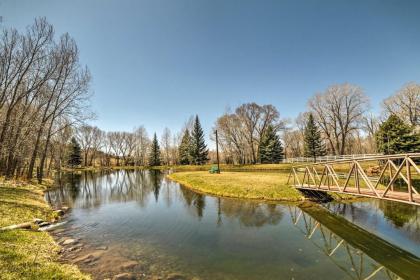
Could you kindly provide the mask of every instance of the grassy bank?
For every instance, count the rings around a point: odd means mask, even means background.
[[[168,175],[169,178],[191,189],[210,194],[221,196],[253,199],[272,200],[297,201],[305,199],[297,190],[287,185],[287,173],[241,172],[223,172],[220,174],[211,174],[206,171],[196,171],[194,172],[178,172]]]
[[[189,171],[207,171],[211,169],[216,164],[207,164],[203,165],[172,165],[152,166],[154,167],[146,166],[127,166],[123,165],[119,166],[93,166],[73,168],[62,168],[62,171],[72,172],[77,171],[90,171],[113,170],[147,169],[160,170]],[[249,164],[245,165],[221,164],[220,165],[221,170],[228,171],[268,171],[290,171],[292,164],[287,163],[281,164],[257,164],[253,165]]]
[[[159,170],[171,170],[179,172],[186,171],[207,171],[216,166],[216,164],[207,164],[203,165],[172,165],[152,166],[154,167],[146,166],[132,166],[128,165],[112,166],[96,166],[80,167],[72,169],[67,167],[62,169],[62,171],[72,172],[73,171],[89,171],[112,170],[148,169]],[[279,164],[246,164],[242,165],[224,164],[220,164],[220,169],[224,171],[228,171],[237,172],[241,171],[248,172],[278,172],[280,171],[285,172],[289,172],[292,166],[298,166],[305,165],[305,163],[281,163]],[[334,164],[334,169],[338,172],[348,172],[351,165],[351,163],[342,163],[340,164]],[[375,162],[361,162],[361,166],[366,169],[371,166],[375,166],[378,164]],[[322,171],[323,166],[321,164],[318,169]],[[413,169],[413,170],[415,174],[415,170]]]
[[[306,198],[297,190],[291,186],[287,185],[288,176],[288,172],[238,172],[224,171],[220,174],[211,174],[207,171],[189,171],[187,172],[174,172],[167,177],[193,190],[213,195],[228,197],[252,199],[265,200],[294,201],[301,201]],[[329,193],[332,198],[336,200],[362,200],[351,195],[345,195],[333,193]]]
[[[0,279],[91,279],[83,274],[75,266],[58,263],[58,256],[59,248],[48,233],[42,232],[23,230],[14,230],[10,231],[0,232]],[[43,198],[43,192],[46,187],[42,185],[38,185],[7,183],[0,181],[0,227],[32,221],[35,217],[47,220],[52,219],[52,211]]]

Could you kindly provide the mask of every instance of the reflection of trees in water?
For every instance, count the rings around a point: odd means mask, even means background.
[[[193,210],[191,211],[200,218],[203,217],[203,213],[206,205],[205,196],[201,194],[192,191],[182,186],[180,186],[181,193],[184,199],[185,203],[189,210]]]
[[[80,173],[64,173],[56,180],[59,187],[56,190],[48,192],[46,196],[51,204],[60,205],[64,204],[73,207],[74,203],[77,201],[79,207],[84,208],[91,208],[98,207],[103,203],[108,201],[117,202],[137,201],[142,207],[147,205],[149,195],[153,194],[156,201],[158,200],[162,178],[162,172],[153,170],[155,171],[140,170],[136,171],[130,170],[123,170],[119,171],[84,172]]]
[[[152,196],[157,201],[162,194],[166,204],[169,206],[172,199],[179,199],[185,202],[185,205],[189,212],[200,219],[203,217],[206,206],[206,196],[195,192],[183,187],[178,188],[174,188],[171,181],[166,180],[163,173],[158,170],[122,170],[120,171],[107,171],[95,172],[67,173],[57,180],[60,187],[56,190],[48,193],[47,198],[53,204],[63,204],[73,207],[76,202],[79,208],[95,208],[100,207],[103,203],[136,201],[142,207],[146,207]],[[218,199],[217,212],[217,224],[222,225],[223,217],[238,219],[242,225],[252,227],[260,227],[266,224],[275,225],[279,223],[283,215],[280,208],[273,204],[267,204],[237,200],[225,199]]]
[[[158,170],[150,170],[149,173],[151,179],[153,191],[155,198],[155,199],[157,203],[158,199],[160,191],[162,176],[161,172]]]
[[[222,198],[216,198],[217,207],[216,205],[217,213],[217,220],[216,222],[220,227],[223,223],[223,218],[225,217],[231,219],[238,220],[243,225],[249,227],[260,227],[267,224],[276,225],[281,221],[283,214],[281,207],[275,204],[271,204],[259,203],[242,200],[238,200]],[[180,189],[186,207],[191,213],[200,218],[202,217],[206,206],[206,196],[195,192],[187,188],[181,186]]]
[[[362,221],[368,220],[370,215],[371,215],[371,211],[365,211],[362,209],[356,206],[352,203],[337,203],[333,202],[326,205],[326,208],[330,210],[333,213],[337,214],[341,216],[346,216],[348,220],[352,222],[356,222],[358,220],[364,220]]]
[[[369,219],[372,213],[377,213],[379,217],[382,212],[384,217],[396,227],[398,228],[405,227],[414,227],[418,230],[420,230],[420,207],[397,202],[380,200],[371,200],[367,206],[368,210],[364,210],[363,203],[332,203],[327,205],[328,209],[335,213],[348,217],[350,221],[365,220]],[[370,219],[374,222],[376,220]]]
[[[62,205],[66,205],[72,207],[74,202],[79,194],[80,190],[80,184],[82,176],[82,172],[74,172],[70,173],[58,173],[55,179],[55,189],[46,193],[46,198],[49,203],[53,205],[61,206]]]
[[[387,268],[370,257],[359,248],[355,248],[349,244],[346,240],[336,234],[327,227],[318,221],[309,214],[296,207],[288,207],[292,222],[306,238],[312,242],[322,252],[341,270],[351,279],[401,279],[400,277]]]
[[[110,174],[110,183],[105,186],[105,190],[109,190],[110,194],[108,197],[112,202],[119,202],[136,201],[139,205],[143,207],[147,206],[149,195],[153,193],[156,201],[158,200],[161,185],[162,175],[160,171],[150,170],[152,171],[144,170],[124,170]]]
[[[170,207],[172,205],[173,201],[173,199],[177,197],[176,193],[177,194],[179,195],[178,190],[179,189],[175,188],[172,181],[163,176],[161,183],[162,187],[161,188],[161,197],[163,194],[163,198],[165,203],[167,207]]]
[[[419,215],[420,207],[415,206],[391,201],[379,201],[378,208],[382,211],[385,218],[390,221],[398,228],[404,227],[406,225],[416,225],[419,230],[419,218],[418,220]]]
[[[229,199],[222,199],[220,203],[220,210],[226,217],[238,219],[242,225],[249,227],[260,227],[268,224],[271,225],[276,225],[280,222],[283,217],[283,213],[280,206],[273,204],[258,203],[254,202]]]

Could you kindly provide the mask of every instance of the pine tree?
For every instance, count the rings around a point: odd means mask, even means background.
[[[156,133],[155,133],[153,138],[150,152],[149,157],[149,166],[160,166],[161,164],[160,153],[160,149]]]
[[[201,165],[207,162],[208,160],[208,151],[204,138],[204,133],[201,126],[198,116],[197,114],[196,116],[191,137],[191,149],[190,154],[192,163],[197,165]]]
[[[378,131],[375,136],[377,145],[378,151],[387,154],[394,154],[403,153],[418,152],[420,149],[420,135],[415,133],[413,128],[406,124],[397,115],[391,114],[386,121],[381,124]]]
[[[72,137],[71,140],[70,149],[69,147],[68,162],[67,160],[68,165],[72,167],[79,166],[82,162],[81,153],[81,149],[80,145],[74,137]]]
[[[188,129],[186,129],[182,138],[179,148],[179,156],[180,164],[183,165],[187,165],[191,163],[191,155],[190,157],[191,149],[191,137]]]
[[[282,161],[284,154],[283,147],[279,137],[276,132],[273,126],[269,125],[264,133],[259,146],[259,159],[260,163],[278,163]]]
[[[316,158],[320,156],[325,156],[326,152],[325,146],[322,141],[321,134],[316,124],[312,113],[310,113],[308,119],[305,129],[304,134],[304,156],[313,158],[316,163]]]

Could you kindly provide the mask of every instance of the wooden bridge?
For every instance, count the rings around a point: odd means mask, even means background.
[[[301,190],[320,192],[332,192],[342,194],[347,194],[364,197],[368,197],[386,200],[396,201],[409,204],[420,205],[420,197],[419,192],[415,187],[419,187],[420,179],[420,170],[416,162],[420,161],[420,153],[412,153],[408,154],[383,155],[346,160],[342,160],[293,166],[289,174],[288,185],[293,181],[293,186]]]

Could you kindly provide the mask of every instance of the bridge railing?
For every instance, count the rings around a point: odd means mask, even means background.
[[[348,160],[360,158],[369,158],[373,156],[383,156],[383,154],[352,154],[350,155],[333,155],[317,157],[316,160],[318,162],[323,162],[339,160]],[[284,163],[310,163],[314,162],[314,158],[310,157],[296,157],[292,158],[286,158],[281,161]]]
[[[293,166],[289,174],[288,183],[293,179],[293,184],[296,188],[323,191],[328,191],[382,199],[398,201],[413,204],[420,205],[420,196],[413,183],[413,177],[414,173],[420,174],[420,168],[416,165],[420,158],[420,153],[411,153],[407,154],[385,155],[373,155],[369,157],[361,157],[350,159],[342,159],[331,161],[303,164]],[[395,184],[398,179],[402,179],[405,185],[395,188]],[[367,162],[374,162],[374,166],[367,170],[363,166]]]

